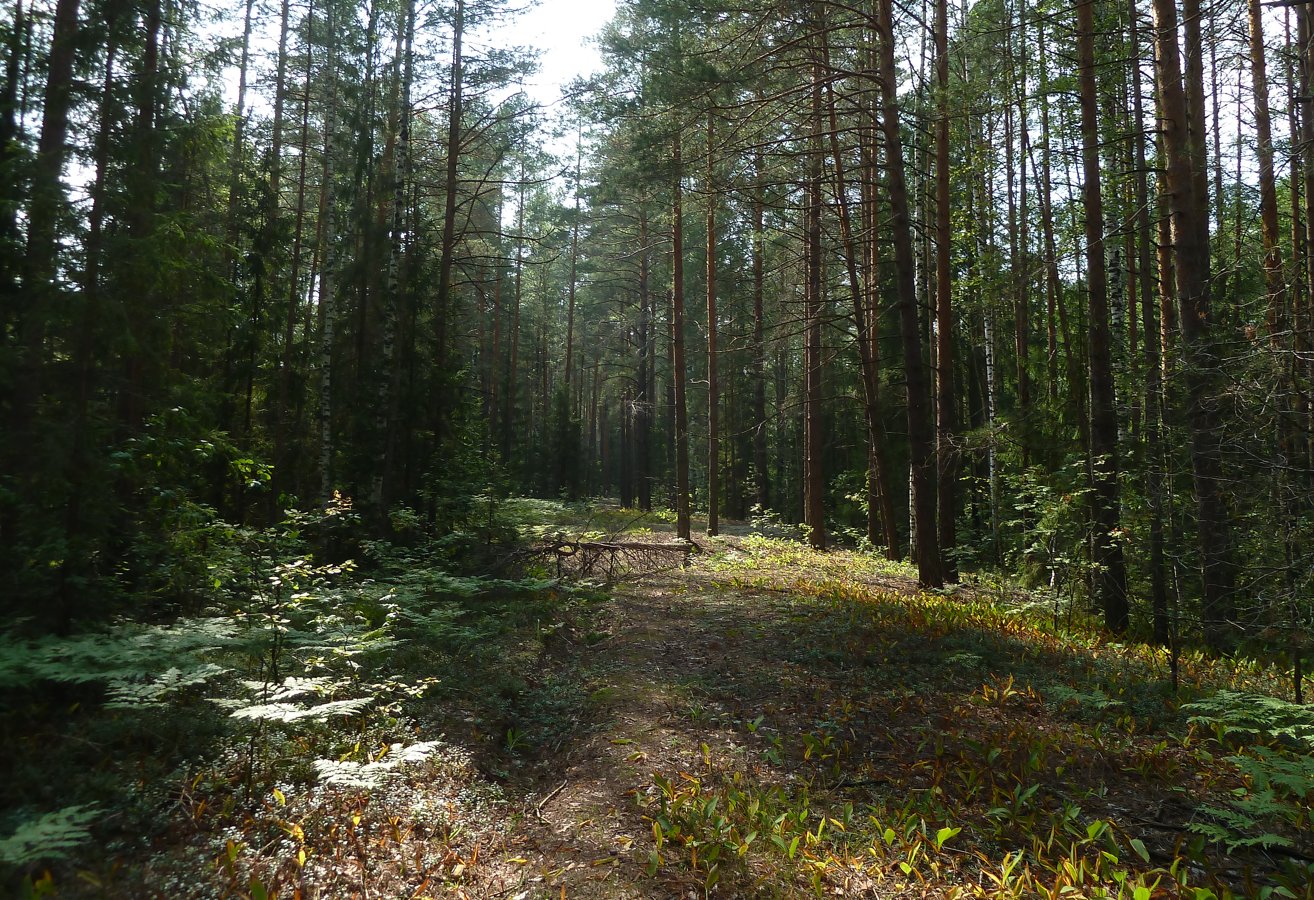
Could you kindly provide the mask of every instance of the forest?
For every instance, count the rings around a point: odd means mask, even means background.
[[[540,52],[506,37],[527,8],[515,0],[6,0],[0,14],[0,622],[0,893],[20,897],[1011,897],[1314,897],[1314,709],[1306,702],[1314,653],[1314,14],[1305,0],[622,0],[592,42],[602,63],[545,99],[532,89]],[[573,4],[539,0],[565,19]]]

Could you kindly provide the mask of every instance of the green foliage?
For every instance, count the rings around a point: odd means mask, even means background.
[[[1240,691],[1223,690],[1182,707],[1189,715],[1189,723],[1209,730],[1220,744],[1226,746],[1234,744],[1284,745],[1305,752],[1314,751],[1314,710],[1268,695]]]
[[[349,502],[341,498],[323,514],[294,514],[274,529],[230,529],[202,562],[210,583],[206,614],[159,624],[123,621],[62,637],[25,638],[21,623],[0,637],[0,712],[7,730],[53,729],[45,739],[60,749],[46,765],[63,765],[57,773],[35,758],[23,760],[23,781],[9,785],[6,793],[23,796],[35,782],[57,782],[69,808],[25,823],[5,843],[1,862],[18,865],[72,854],[103,807],[113,807],[117,823],[156,820],[163,798],[136,789],[134,768],[142,741],[165,739],[155,779],[174,779],[184,768],[213,767],[224,773],[214,784],[221,807],[248,801],[288,780],[362,791],[380,789],[442,749],[438,743],[413,738],[420,724],[443,718],[456,695],[443,687],[444,675],[463,699],[476,695],[492,710],[527,687],[514,662],[526,635],[535,635],[568,594],[553,582],[465,576],[434,567],[423,549],[372,543],[373,578],[363,578],[352,561],[323,563],[304,551],[307,542],[350,545],[358,525]],[[89,772],[62,761],[79,747],[57,735],[62,728],[93,734],[100,747],[123,747],[122,764],[112,756]],[[69,691],[77,691],[76,720],[64,709]],[[486,672],[486,681],[468,685],[469,671]]]
[[[175,691],[205,683],[227,670],[203,660],[208,653],[240,644],[237,623],[225,616],[185,620],[169,626],[151,626],[127,622],[102,630],[88,632],[66,638],[52,637],[28,640],[10,633],[0,637],[0,689],[31,689],[43,682],[75,684],[102,683],[117,703],[136,701],[153,706]]]
[[[1016,569],[1031,573],[1033,582],[1047,583],[1055,590],[1079,591],[1084,583],[1084,574],[1089,564],[1086,544],[1089,505],[1084,462],[1076,462],[1050,475],[1035,469],[1020,473],[1010,487],[1016,493],[1012,506],[1016,516],[1003,523],[1007,528],[1019,530],[1021,538],[1014,561]]]
[[[421,763],[442,746],[439,742],[421,742],[407,746],[397,743],[390,746],[382,757],[366,764],[347,760],[318,759],[313,762],[321,783],[330,786],[368,790],[381,787],[391,778],[395,777],[403,766]]]
[[[1236,691],[1223,691],[1184,706],[1193,727],[1207,729],[1221,747],[1240,747],[1244,752],[1227,757],[1245,780],[1226,797],[1226,802],[1202,804],[1200,811],[1205,817],[1191,823],[1189,830],[1234,852],[1248,848],[1296,850],[1297,842],[1314,834],[1314,719],[1310,709],[1265,695]]]
[[[24,866],[34,863],[65,858],[90,838],[90,827],[103,813],[94,805],[73,805],[23,821],[12,834],[0,841],[0,866]]]

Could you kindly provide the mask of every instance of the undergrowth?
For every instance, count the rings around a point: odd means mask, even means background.
[[[212,558],[212,594],[203,610],[165,622],[117,621],[63,636],[24,636],[21,623],[0,638],[0,724],[13,741],[0,790],[0,885],[24,895],[196,895],[270,897],[311,886],[332,895],[335,883],[388,880],[375,868],[393,866],[401,882],[452,877],[432,838],[437,818],[403,836],[401,823],[415,818],[409,803],[429,804],[413,788],[441,772],[460,790],[490,796],[469,750],[445,735],[453,726],[487,738],[505,733],[505,708],[534,693],[534,664],[558,617],[571,605],[589,602],[587,594],[542,578],[474,578],[440,567],[441,547],[366,544],[360,560],[325,561],[325,534],[351,515],[350,504],[340,500],[320,521],[299,515],[266,532],[242,532]],[[387,853],[372,853],[362,835],[385,826],[396,837]]]
[[[628,859],[638,897],[669,890],[719,896],[1154,897],[1314,897],[1314,713],[1281,699],[1284,674],[1256,661],[1181,651],[1175,687],[1163,649],[1104,636],[1084,611],[986,578],[942,592],[916,592],[909,568],[865,553],[815,553],[798,542],[755,537],[709,540],[687,571],[660,576],[657,631],[627,636],[595,616],[627,602],[523,572],[498,579],[469,576],[450,566],[449,543],[359,544],[351,560],[325,551],[324,531],[348,528],[299,518],[269,532],[238,533],[212,561],[212,594],[205,608],[164,622],[119,621],[63,637],[25,637],[19,622],[0,642],[0,717],[13,749],[0,791],[0,856],[5,888],[21,896],[394,896],[480,895],[481,885],[534,884],[556,897],[572,864],[519,849],[533,826],[512,799],[551,794],[563,758],[627,706],[668,697],[666,720],[636,724],[602,743],[627,758],[608,799],[642,828],[622,833],[600,872]],[[521,535],[614,533],[662,524],[616,508],[585,517],[565,505],[523,500],[491,511],[496,529]],[[613,641],[660,640],[672,667],[607,680],[639,657],[607,654]],[[675,733],[667,744],[644,743],[657,731]]]
[[[908,570],[865,554],[815,554],[796,543],[752,538],[723,547],[702,569],[703,590],[744,594],[746,607],[773,601],[773,615],[749,626],[752,645],[780,648],[762,655],[770,673],[740,672],[733,690],[755,715],[722,724],[728,748],[741,741],[752,750],[719,753],[705,742],[693,766],[656,773],[641,797],[650,826],[649,871],[685,871],[706,890],[729,884],[729,894],[888,893],[961,897],[1307,897],[1314,891],[1314,778],[1311,712],[1279,698],[1282,674],[1255,662],[1184,652],[1176,695],[1161,648],[1110,641],[1077,612],[1055,616],[1051,603],[975,585],[937,594],[909,591]]]

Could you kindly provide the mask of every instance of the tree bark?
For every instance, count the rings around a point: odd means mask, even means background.
[[[14,318],[20,346],[17,371],[11,390],[12,429],[11,446],[20,454],[28,444],[36,400],[40,395],[47,321],[57,294],[58,217],[65,200],[61,177],[68,154],[67,140],[75,60],[78,48],[80,0],[58,0],[55,9],[43,104],[42,125],[32,169],[31,194],[27,215],[27,246],[22,268],[22,289],[17,292]],[[24,471],[19,465],[13,465],[9,472]]]
[[[1150,515],[1149,530],[1149,569],[1153,636],[1156,643],[1166,647],[1171,639],[1165,571],[1163,474],[1161,469],[1162,421],[1163,402],[1160,360],[1160,335],[1154,282],[1153,253],[1147,173],[1146,137],[1142,77],[1139,63],[1132,66],[1133,160],[1136,174],[1134,188],[1136,244],[1143,338],[1145,417],[1144,442],[1142,466]],[[1132,58],[1139,60],[1142,48],[1137,0],[1129,0]]]
[[[957,580],[957,569],[953,554],[956,541],[956,504],[957,452],[954,445],[955,415],[954,376],[954,315],[952,302],[949,119],[948,0],[935,0],[934,32],[936,83],[935,160],[936,308],[936,430],[938,539],[943,577],[951,581]]]
[[[719,535],[720,477],[720,390],[718,375],[717,270],[716,208],[717,200],[714,178],[715,127],[713,114],[709,111],[707,117],[706,204],[706,271],[708,407],[708,521],[707,532],[709,536]]]
[[[1182,340],[1182,373],[1187,390],[1186,416],[1190,434],[1190,452],[1196,501],[1203,584],[1202,615],[1205,640],[1214,648],[1225,649],[1235,644],[1234,605],[1235,573],[1228,508],[1222,489],[1221,437],[1215,409],[1216,358],[1213,350],[1210,320],[1210,263],[1207,188],[1203,148],[1203,101],[1199,42],[1198,1],[1186,0],[1188,56],[1193,54],[1195,74],[1187,79],[1188,87],[1184,89],[1177,33],[1177,12],[1174,0],[1153,0],[1156,37],[1159,105],[1166,162],[1165,179],[1170,202],[1179,324]]]
[[[329,4],[327,13],[328,53],[326,68],[329,90],[323,117],[323,156],[321,172],[321,183],[324,196],[322,219],[320,284],[318,292],[323,321],[319,344],[319,405],[318,414],[319,436],[320,500],[321,507],[326,507],[334,496],[333,372],[333,354],[336,335],[336,280],[338,257],[336,228],[337,202],[334,187],[334,156],[333,137],[339,125],[337,111],[338,85],[336,32],[333,5]]]
[[[1129,624],[1125,565],[1120,535],[1118,428],[1112,361],[1104,235],[1097,91],[1094,52],[1095,33],[1094,0],[1076,0],[1079,97],[1082,134],[1083,190],[1088,308],[1090,389],[1093,551],[1095,602],[1104,610],[1105,626],[1114,633],[1123,633]]]
[[[826,546],[824,511],[825,482],[823,469],[822,372],[821,184],[822,162],[822,75],[820,63],[814,62],[811,92],[812,133],[809,146],[808,179],[805,187],[804,246],[805,277],[804,412],[804,519],[810,544],[814,549],[823,550]]]
[[[751,370],[752,383],[753,454],[759,512],[764,513],[770,508],[770,476],[767,449],[764,304],[765,263],[764,193],[763,156],[761,150],[755,150],[753,160],[754,183],[752,205],[752,287],[753,321]]]
[[[871,319],[877,314],[877,304],[868,302],[859,273],[858,249],[850,211],[848,181],[839,139],[840,129],[833,86],[828,86],[825,93],[835,200],[853,310],[863,394],[862,398],[868,453],[867,537],[873,547],[885,545],[887,555],[893,554],[897,542],[889,477],[885,430],[880,408],[879,377],[879,361]],[[862,190],[862,213],[870,220],[874,175],[870,170],[875,160],[865,157]],[[876,261],[870,258],[866,263],[871,300],[875,298]],[[822,38],[822,61],[827,73],[831,72],[830,51],[823,31]],[[863,155],[867,157],[872,148],[863,147]]]
[[[640,267],[639,289],[640,309],[638,334],[639,348],[635,418],[635,466],[639,509],[646,512],[652,509],[651,437],[653,410],[653,380],[650,373],[653,323],[650,283],[650,270],[648,222],[645,198],[641,198],[639,219]]]
[[[452,277],[457,236],[456,229],[457,192],[459,185],[459,166],[463,109],[463,82],[464,76],[463,49],[465,0],[456,0],[453,27],[453,46],[450,76],[444,190],[444,207],[435,314],[435,350],[434,363],[440,379],[446,362],[448,318],[452,305]],[[440,393],[434,399],[434,440],[441,440],[448,411]],[[507,414],[508,422],[513,413],[512,384],[508,384]]]
[[[395,138],[390,172],[391,218],[385,294],[382,314],[380,352],[374,414],[375,457],[371,473],[370,508],[380,526],[386,526],[394,454],[393,419],[396,388],[400,382],[400,373],[397,368],[396,337],[399,312],[404,304],[407,287],[405,280],[407,189],[410,176],[410,141],[411,89],[414,69],[412,51],[415,17],[414,0],[407,1],[397,35],[394,74],[392,128]]]
[[[678,133],[674,140],[673,157],[672,214],[672,253],[673,257],[672,306],[672,352],[674,391],[674,434],[676,465],[676,495],[677,535],[686,541],[691,539],[689,484],[689,443],[686,395],[686,370],[684,336],[685,304],[684,289],[684,263],[682,179],[683,175],[681,140]]]
[[[891,229],[895,252],[896,286],[907,393],[907,413],[910,459],[910,478],[919,582],[924,587],[938,587],[944,583],[935,518],[935,490],[936,468],[931,410],[931,394],[926,364],[923,358],[920,322],[917,303],[908,196],[904,170],[893,20],[893,0],[878,0],[879,61],[878,76],[880,81],[883,110],[882,123],[892,216]]]

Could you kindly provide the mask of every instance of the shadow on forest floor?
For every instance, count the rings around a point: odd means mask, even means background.
[[[1235,757],[1222,728],[1190,727],[1180,703],[1225,689],[1279,692],[1268,671],[1192,654],[1182,660],[1183,697],[1174,696],[1160,650],[1105,641],[1094,628],[1058,631],[1058,621],[1011,588],[965,585],[940,593],[919,592],[907,567],[847,550],[824,554],[732,524],[685,568],[633,575],[507,633],[495,649],[444,670],[442,697],[413,726],[415,740],[432,742],[437,751],[382,787],[309,786],[276,790],[257,808],[208,809],[197,781],[180,789],[167,839],[150,856],[66,882],[60,896],[437,897],[471,898],[897,896],[1224,896],[1230,893],[1311,896],[1314,821],[1287,795],[1314,782],[1294,754],[1266,775],[1244,760],[1277,760],[1278,740]],[[394,664],[424,668],[425,658],[413,655]]]
[[[1078,896],[1170,885],[1171,869],[1204,891],[1302,884],[1303,872],[1282,876],[1283,858],[1259,853],[1224,855],[1200,846],[1185,858],[1202,805],[1238,786],[1234,771],[1191,746],[1160,655],[1154,650],[1058,637],[967,589],[952,597],[917,594],[906,570],[868,557],[812,554],[796,545],[731,537],[686,570],[621,585],[585,627],[601,641],[559,650],[551,663],[557,683],[578,679],[588,695],[579,730],[539,756],[530,810],[480,876],[475,896],[689,896],[711,889],[727,896],[942,894],[992,889],[1022,894],[1068,887]],[[1310,850],[1307,824],[1292,840],[1286,862]],[[1199,659],[1189,678],[1212,681],[1220,672]]]

